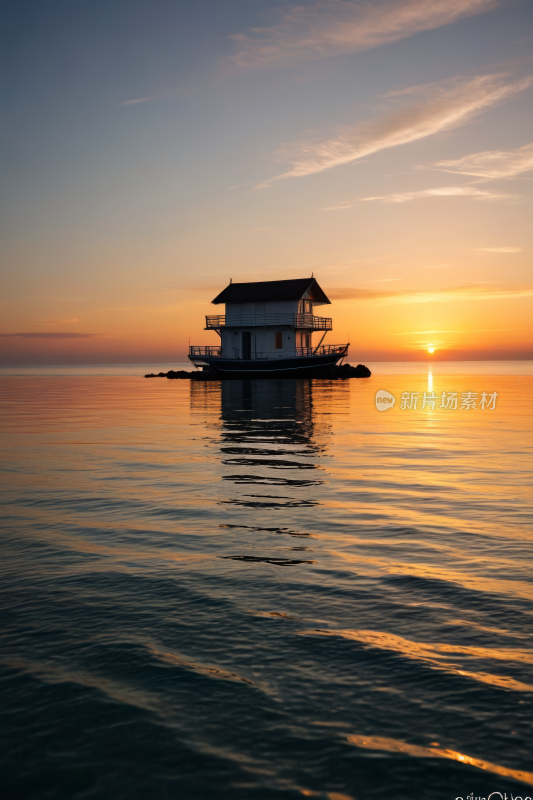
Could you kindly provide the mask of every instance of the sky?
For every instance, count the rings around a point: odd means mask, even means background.
[[[210,302],[229,282],[315,277],[333,302],[316,312],[334,319],[326,343],[351,343],[349,361],[533,359],[533,224],[533,5],[530,0],[319,0],[295,3],[263,0],[75,0],[9,0],[4,4],[1,40],[3,121],[0,131],[1,182],[0,187],[0,364],[171,363],[185,361],[188,345],[217,344],[217,333],[203,330],[205,315],[222,312]]]

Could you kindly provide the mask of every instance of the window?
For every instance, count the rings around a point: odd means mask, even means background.
[[[283,347],[283,341],[282,343],[283,336],[282,332],[275,332],[275,348],[278,349],[282,349]]]
[[[308,314],[312,313],[312,302],[309,300],[300,300],[298,303],[298,314]]]

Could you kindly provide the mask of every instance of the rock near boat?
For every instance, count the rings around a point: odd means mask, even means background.
[[[371,372],[369,368],[364,365],[359,364],[355,367],[347,363],[340,366],[334,366],[331,377],[344,379],[349,378],[366,378],[371,376]]]
[[[165,372],[145,374],[145,378],[165,377],[168,379],[181,379],[198,381],[215,380],[220,380],[222,376],[214,372],[201,371],[171,370],[166,373]],[[323,375],[322,379],[330,380],[333,379],[366,378],[371,376],[371,372],[369,368],[359,363],[355,368],[349,364],[344,364],[341,366],[333,366],[328,373]]]

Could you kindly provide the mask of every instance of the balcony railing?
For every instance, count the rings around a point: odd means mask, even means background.
[[[222,357],[222,351],[221,347],[211,346],[189,346],[189,357]]]
[[[280,358],[306,357],[336,354],[341,354],[347,351],[348,344],[334,345],[330,344],[320,346],[316,348],[296,348],[294,352],[290,352],[277,350],[271,351],[256,351],[248,349],[236,348],[231,348],[231,354],[226,354],[224,358],[232,359],[251,360],[276,360]],[[189,357],[194,358],[222,358],[222,347],[200,346],[190,346],[189,351]]]
[[[312,330],[322,330],[327,331],[332,330],[332,319],[319,317],[312,314],[266,313],[265,314],[233,315],[206,316],[206,330],[217,329],[222,327],[241,326],[263,326],[288,325],[294,328]]]
[[[322,345],[317,348],[310,347],[306,348],[304,347],[296,348],[296,356],[326,355],[345,352],[343,351],[347,349],[348,344],[334,345],[329,344],[327,345]]]

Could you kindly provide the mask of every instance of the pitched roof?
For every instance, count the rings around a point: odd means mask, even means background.
[[[311,278],[273,281],[268,281],[241,283],[231,283],[211,302],[215,304],[272,301],[285,301],[300,300],[307,291],[309,299],[321,304],[331,304],[329,300],[315,279]]]

